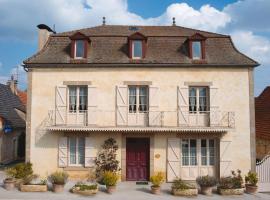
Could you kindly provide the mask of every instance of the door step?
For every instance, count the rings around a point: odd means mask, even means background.
[[[148,181],[138,181],[137,180],[136,185],[148,185]]]

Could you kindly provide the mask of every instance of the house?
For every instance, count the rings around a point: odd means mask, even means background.
[[[25,96],[24,92],[17,89],[17,81],[12,78],[6,85],[0,83],[0,163],[5,164],[16,160],[20,160],[24,159],[25,155],[25,133],[26,123],[25,125],[26,112],[25,105],[21,101],[18,95],[18,91],[22,96]]]
[[[270,88],[269,86],[264,89],[264,90],[259,96],[255,98],[255,111],[256,131],[256,156],[257,160],[262,160],[265,156],[270,154]]]
[[[23,62],[28,73],[27,132],[26,160],[33,163],[34,172],[44,175],[56,170],[64,170],[74,178],[82,177],[94,169],[96,157],[105,139],[113,137],[120,147],[117,153],[117,158],[120,162],[122,180],[146,180],[157,171],[164,171],[168,182],[177,177],[187,180],[195,180],[197,176],[209,174],[218,177],[229,175],[231,170],[240,169],[245,173],[255,168],[255,124],[254,117],[253,72],[258,63],[238,51],[229,36],[176,26],[135,26],[105,25],[60,33],[54,32],[47,26],[42,23],[39,27],[39,52]]]

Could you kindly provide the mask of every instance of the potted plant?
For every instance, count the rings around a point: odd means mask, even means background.
[[[87,196],[94,195],[98,192],[98,185],[95,183],[83,182],[79,182],[72,187],[71,191],[74,193]]]
[[[241,171],[239,170],[238,169],[236,174],[235,171],[232,171],[232,176],[226,177],[222,177],[220,180],[218,187],[218,193],[222,195],[242,195],[244,192],[243,183],[243,179],[241,175]]]
[[[45,179],[39,179],[38,175],[32,175],[25,178],[20,186],[20,191],[25,192],[46,192],[47,190],[47,180]]]
[[[201,192],[202,194],[207,195],[212,195],[212,187],[216,186],[217,182],[216,178],[211,176],[207,176],[209,175],[205,176],[202,176],[197,178],[196,181],[199,186],[200,186]]]
[[[7,176],[8,177],[4,179],[4,182],[3,180],[4,185],[3,185],[6,190],[13,190],[15,187],[16,180],[15,177],[15,173],[13,168],[9,168],[5,170],[5,172]]]
[[[112,194],[116,189],[117,182],[119,177],[117,173],[115,172],[109,171],[105,171],[103,174],[103,181],[106,186],[107,192],[110,194]]]
[[[258,188],[257,184],[258,182],[258,178],[257,173],[249,171],[247,175],[245,177],[245,181],[246,185],[245,183],[246,191],[247,193],[252,194],[256,193]]]
[[[57,171],[53,173],[48,177],[48,180],[52,183],[53,187],[53,191],[57,193],[63,192],[64,188],[64,186],[66,183],[68,179],[68,174],[65,172],[59,171]]]
[[[162,187],[160,187],[163,182],[165,181],[165,177],[163,172],[157,172],[156,174],[150,177],[150,181],[152,184],[151,188],[151,192],[154,194],[160,194],[160,188]]]
[[[197,196],[198,194],[198,190],[195,185],[190,184],[184,181],[179,178],[180,179],[176,179],[173,181],[172,188],[172,194],[176,196]]]

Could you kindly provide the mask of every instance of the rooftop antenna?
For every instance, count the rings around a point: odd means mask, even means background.
[[[173,21],[172,26],[176,26],[176,24],[175,17],[172,18]]]
[[[102,24],[103,26],[106,25],[106,18],[105,17],[101,18],[103,19]]]
[[[55,28],[55,24],[53,24],[53,32],[56,33]]]

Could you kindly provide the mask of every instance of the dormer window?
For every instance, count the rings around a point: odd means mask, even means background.
[[[202,35],[198,33],[195,34],[188,38],[189,44],[189,55],[190,59],[195,60],[193,61],[201,60],[205,60],[205,42],[206,38]]]
[[[142,45],[142,41],[140,40],[133,40],[132,43],[132,58],[134,59],[138,59],[142,58],[143,52]]]
[[[83,34],[79,32],[76,33],[70,37],[71,41],[71,58],[78,59],[85,59],[87,58],[88,50],[88,45],[90,41],[88,37]]]
[[[201,47],[202,49],[201,42],[199,41],[192,41],[192,59],[202,59],[202,51]]]

